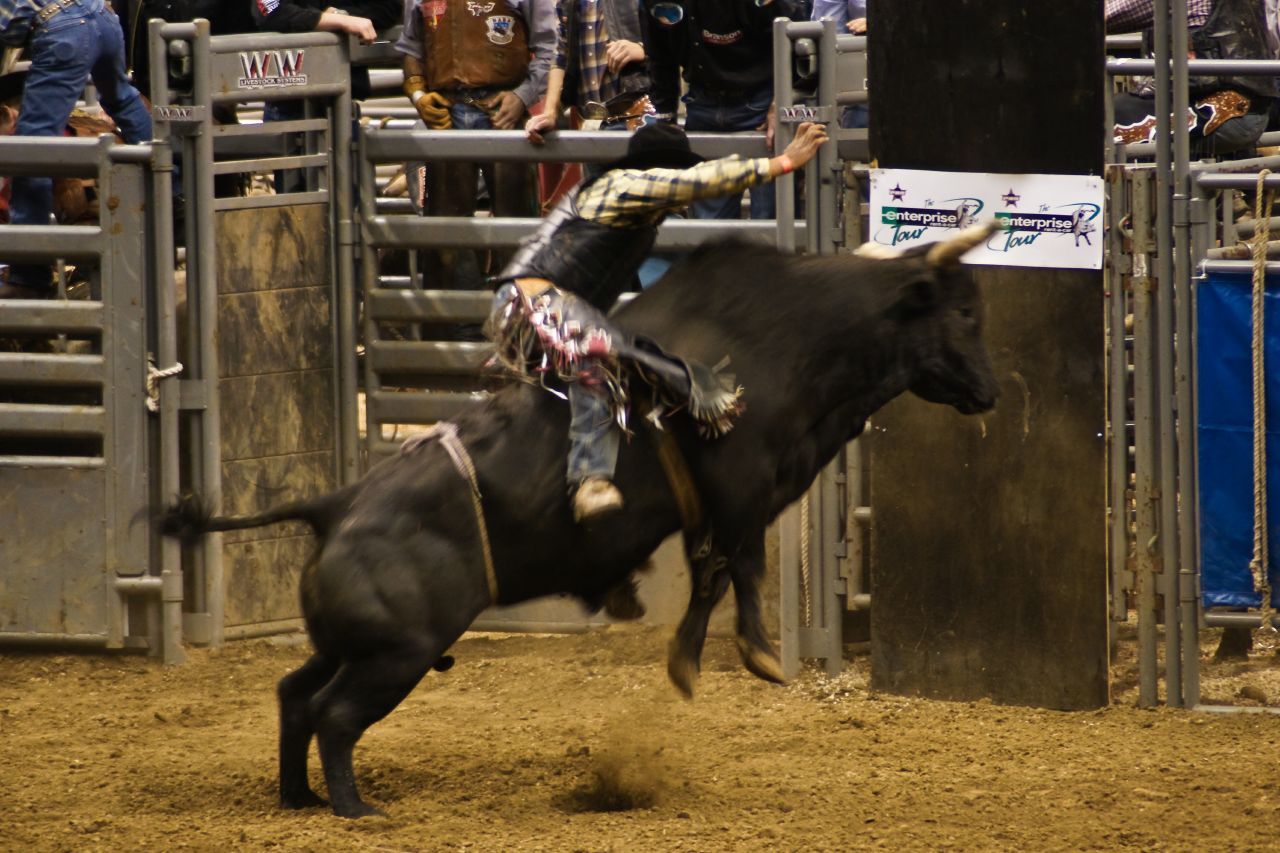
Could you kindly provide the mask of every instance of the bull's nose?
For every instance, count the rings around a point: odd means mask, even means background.
[[[992,410],[995,406],[1000,394],[998,387],[974,396],[969,406],[966,407],[965,414],[976,414],[986,412]]]

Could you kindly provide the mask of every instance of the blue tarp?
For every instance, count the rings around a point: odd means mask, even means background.
[[[1199,504],[1200,508],[1201,580],[1205,606],[1258,607],[1260,603],[1248,568],[1253,549],[1253,458],[1251,338],[1251,277],[1249,273],[1213,274],[1199,284],[1197,299]],[[1273,604],[1280,607],[1280,573],[1276,569],[1280,551],[1280,277],[1270,276],[1267,283],[1264,325],[1265,332],[1269,575],[1273,591]]]

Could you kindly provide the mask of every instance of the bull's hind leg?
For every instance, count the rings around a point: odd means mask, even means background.
[[[669,645],[668,670],[669,679],[686,698],[692,698],[694,687],[700,671],[700,662],[711,612],[727,591],[730,579],[729,572],[722,570],[713,573],[705,579],[696,567],[691,565],[691,596],[690,603]]]
[[[366,657],[344,660],[332,679],[313,699],[312,708],[321,760],[329,795],[335,815],[352,818],[383,813],[362,800],[356,787],[352,759],[354,746],[367,728],[387,715],[404,699],[438,659],[444,646],[427,649],[420,647],[398,647],[386,649]]]
[[[316,653],[300,668],[281,679],[277,688],[280,711],[279,751],[280,799],[283,808],[297,809],[327,804],[311,790],[307,777],[307,753],[314,728],[310,707],[311,699],[333,676],[337,670],[336,662]]]
[[[780,660],[766,633],[761,614],[759,583],[764,571],[764,535],[762,530],[758,535],[749,536],[731,562],[731,568],[737,613],[736,640],[740,655],[746,668],[760,678],[780,684],[785,682]]]

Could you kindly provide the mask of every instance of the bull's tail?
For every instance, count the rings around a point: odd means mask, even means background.
[[[328,529],[332,506],[332,496],[285,504],[258,514],[239,516],[213,516],[205,501],[198,495],[186,493],[160,515],[159,528],[162,534],[179,538],[186,542],[194,542],[207,533],[259,527],[281,522],[296,520],[308,524],[317,535],[323,537]]]

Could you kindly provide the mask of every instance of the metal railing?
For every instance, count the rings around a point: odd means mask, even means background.
[[[1116,147],[1109,177],[1111,234],[1108,253],[1109,306],[1110,538],[1113,619],[1124,620],[1129,608],[1127,592],[1134,594],[1138,623],[1139,705],[1153,706],[1159,701],[1159,621],[1164,625],[1165,702],[1174,707],[1201,707],[1199,679],[1199,632],[1201,625],[1258,624],[1258,616],[1204,613],[1200,583],[1200,531],[1196,413],[1196,277],[1204,272],[1243,263],[1209,258],[1220,241],[1224,246],[1252,229],[1234,224],[1226,198],[1220,224],[1212,215],[1217,192],[1254,188],[1257,170],[1280,166],[1280,158],[1192,163],[1187,125],[1169,118],[1188,112],[1188,79],[1198,76],[1275,76],[1280,74],[1280,60],[1187,60],[1186,4],[1156,3],[1155,59],[1108,59],[1109,76],[1155,75],[1156,142]],[[1155,163],[1127,164],[1132,157],[1153,157]],[[1275,141],[1264,134],[1259,146]]]

